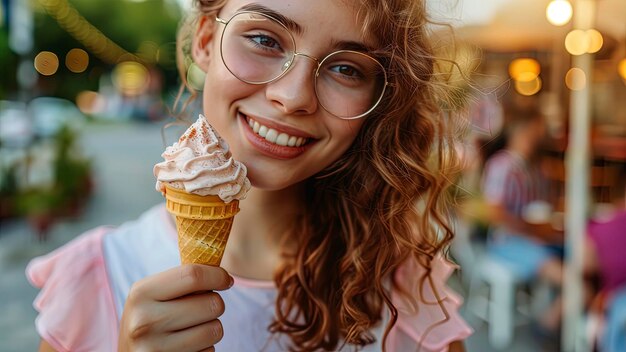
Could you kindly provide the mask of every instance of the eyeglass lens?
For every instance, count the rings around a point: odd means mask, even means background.
[[[244,82],[255,84],[264,84],[279,78],[295,63],[296,51],[294,38],[289,30],[280,23],[269,17],[257,13],[243,12],[235,15],[227,24],[222,35],[222,56],[224,63],[231,73]],[[385,84],[385,76],[384,69],[380,63],[366,54],[353,51],[341,50],[331,54],[322,60],[316,76],[315,88],[319,103],[330,113],[341,118],[355,118],[366,114],[376,106],[384,92]]]

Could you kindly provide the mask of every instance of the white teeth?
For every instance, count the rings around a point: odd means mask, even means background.
[[[266,140],[272,143],[275,143],[278,136],[278,132],[275,130],[270,128],[270,130],[269,128],[265,137]]]
[[[282,146],[296,147],[300,147],[308,142],[308,138],[301,137],[291,136],[286,133],[281,133],[274,129],[264,126],[250,118],[248,118],[248,123],[252,130],[257,134],[265,139],[269,142]]]
[[[287,146],[289,138],[289,137],[287,134],[283,133],[281,133],[277,138],[275,143],[282,146]]]

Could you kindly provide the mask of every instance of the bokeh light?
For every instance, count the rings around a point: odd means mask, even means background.
[[[572,55],[581,55],[587,52],[590,46],[589,36],[588,36],[586,31],[578,29],[569,32],[565,39],[565,46],[567,51]]]
[[[590,29],[586,31],[586,35],[588,36],[588,40],[589,46],[587,50],[588,53],[594,53],[598,52],[602,48],[604,40],[602,34],[598,31],[594,29]]]
[[[193,89],[197,91],[202,91],[204,86],[206,74],[200,67],[195,64],[191,64],[188,69],[186,78],[188,85]]]
[[[118,64],[113,71],[113,82],[117,89],[123,94],[127,96],[136,96],[144,92],[148,88],[149,79],[148,70],[140,63],[132,61],[125,61]]]
[[[566,0],[554,0],[547,6],[546,13],[546,17],[550,23],[556,26],[560,26],[564,25],[568,23],[572,17],[573,12],[571,4]]]
[[[595,53],[601,50],[604,42],[602,34],[598,31],[594,29],[584,30],[577,29],[568,33],[565,40],[565,46],[568,52],[572,55],[581,55],[587,53]]]
[[[34,67],[41,75],[48,76],[54,75],[57,71],[59,66],[59,61],[57,55],[51,52],[47,51],[42,51],[34,58]]]
[[[86,114],[93,114],[98,113],[103,111],[105,106],[105,101],[104,97],[100,94],[96,92],[92,91],[82,91],[77,95],[76,100],[76,104],[80,111]]]
[[[76,73],[80,73],[84,72],[87,68],[89,63],[89,56],[87,52],[83,50],[78,48],[74,48],[69,51],[66,56],[65,63],[66,67],[72,72]]]
[[[529,81],[524,81],[516,80],[514,85],[517,92],[522,95],[527,96],[531,96],[537,93],[541,90],[542,86],[542,81],[539,76]]]
[[[526,82],[534,80],[539,74],[541,69],[539,62],[537,60],[530,58],[519,58],[512,61],[509,66],[509,73],[512,79],[519,81],[526,81]]]
[[[570,89],[576,91],[584,89],[586,85],[586,77],[585,73],[582,69],[578,68],[571,68],[567,73],[565,79],[566,86]]]

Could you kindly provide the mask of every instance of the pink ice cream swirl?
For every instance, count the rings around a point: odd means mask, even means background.
[[[155,165],[153,172],[157,179],[156,187],[157,191],[165,192],[165,182],[171,187],[187,192],[204,196],[209,195],[217,195],[225,202],[244,199],[250,187],[250,180],[246,177],[247,171],[245,165],[233,159],[227,144],[210,125],[204,116],[200,115],[197,121],[189,127],[176,143],[166,148],[162,155],[164,161]]]

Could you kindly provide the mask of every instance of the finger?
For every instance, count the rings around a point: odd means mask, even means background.
[[[149,297],[156,300],[165,301],[181,297],[196,292],[228,289],[232,284],[233,280],[223,268],[196,264],[188,264],[182,266],[176,267],[152,276],[140,281],[135,284],[132,291],[135,296],[140,297]]]
[[[225,309],[223,300],[217,293],[209,292],[209,293],[190,295],[175,300],[167,301],[167,308],[157,313],[162,324],[159,329],[162,331],[176,331],[208,322],[216,319],[223,314]],[[176,311],[176,315],[171,313]]]
[[[223,330],[221,322],[218,320],[212,320],[212,321],[174,332],[171,333],[164,341],[163,349],[169,351],[200,351],[210,348],[221,340],[223,336]]]

